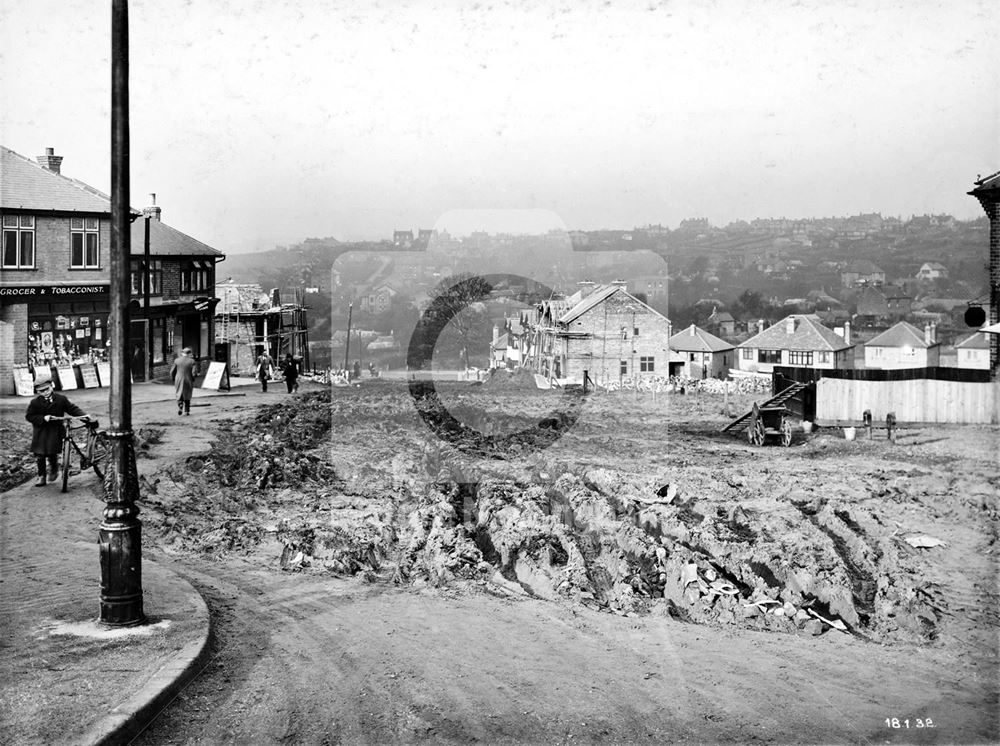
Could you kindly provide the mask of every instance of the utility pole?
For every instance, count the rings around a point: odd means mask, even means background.
[[[101,575],[100,622],[115,626],[130,626],[144,623],[141,576],[141,525],[136,504],[139,492],[131,418],[131,381],[127,345],[130,325],[129,296],[130,243],[128,61],[128,0],[112,0],[111,222],[109,338],[112,375],[109,399],[111,452],[103,483],[105,506],[99,532]]]
[[[144,215],[144,254],[142,278],[144,316],[146,329],[147,355],[146,367],[147,371],[146,380],[152,380],[153,376],[154,355],[153,342],[153,333],[150,315],[151,269],[150,225],[151,213],[147,210]],[[155,194],[152,194],[152,201],[155,206]]]
[[[349,303],[349,312],[345,345],[344,371],[349,371],[349,355],[350,341],[351,327],[353,303]],[[348,372],[348,380],[351,378]]]

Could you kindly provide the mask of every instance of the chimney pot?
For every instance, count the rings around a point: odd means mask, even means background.
[[[37,157],[36,159],[40,166],[49,171],[59,174],[63,157],[54,154],[54,148],[48,147],[50,148],[45,148],[45,154]]]

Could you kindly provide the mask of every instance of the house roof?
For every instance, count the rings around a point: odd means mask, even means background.
[[[978,179],[974,182],[976,184],[976,188],[969,192],[970,195],[976,195],[979,193],[990,191],[1000,190],[1000,171],[999,171],[984,178]]]
[[[596,288],[583,299],[572,305],[558,318],[558,322],[562,324],[570,323],[619,292],[641,305],[657,316],[666,319],[661,313],[639,300],[633,295],[627,292],[626,288],[620,284],[612,284]],[[572,301],[576,294],[568,299]]]
[[[921,265],[921,270],[926,269],[936,270],[940,271],[942,270],[946,270],[945,266],[939,263],[935,262],[928,262]]]
[[[83,183],[42,167],[36,162],[0,145],[0,208],[33,210],[38,211],[60,211],[110,214],[111,209],[109,196]]]
[[[831,330],[821,324],[815,315],[793,314],[737,345],[741,348],[774,349],[784,349],[798,351],[825,350],[837,351],[853,347]],[[787,324],[790,320],[794,321],[794,329],[790,334],[787,330]]]
[[[955,348],[970,349],[989,349],[989,342],[984,332],[981,330],[974,333],[962,341],[955,344]]]
[[[561,323],[569,323],[606,300],[619,291],[624,292],[624,288],[616,285],[609,285],[592,290],[588,295],[569,307],[557,320]],[[573,300],[572,296],[566,300]]]
[[[270,308],[270,296],[257,284],[240,284],[229,282],[222,282],[215,285],[215,294],[221,301],[216,308],[215,314],[230,314],[254,312],[261,312]]]
[[[224,256],[221,252],[156,219],[150,219],[150,250],[151,256],[177,255],[186,256]],[[140,219],[131,223],[131,245],[130,252],[132,256],[144,254],[144,220]]]
[[[869,259],[859,259],[846,266],[843,272],[851,273],[868,274],[879,273],[884,274],[884,271]]]
[[[885,331],[875,336],[864,345],[868,347],[901,347],[928,348],[933,346],[937,343],[927,344],[924,333],[917,327],[905,321],[900,321]]]
[[[686,329],[670,337],[668,344],[669,348],[673,350],[689,352],[693,351],[708,352],[718,352],[732,350],[735,346],[693,324]]]

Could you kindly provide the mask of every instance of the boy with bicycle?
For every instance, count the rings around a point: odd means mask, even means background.
[[[62,420],[66,415],[78,417],[89,417],[77,406],[71,402],[63,395],[55,392],[53,382],[49,380],[37,382],[34,387],[37,396],[30,402],[25,417],[33,426],[31,449],[37,460],[37,477],[35,486],[44,486],[46,482],[45,466],[48,461],[48,481],[54,482],[58,479],[59,456],[62,446],[63,431]]]

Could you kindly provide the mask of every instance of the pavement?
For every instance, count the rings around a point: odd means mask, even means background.
[[[209,612],[202,597],[185,579],[144,556],[142,563],[143,602],[147,623],[129,628],[108,628],[99,623],[101,565],[97,538],[103,504],[101,486],[93,471],[71,476],[69,492],[61,494],[59,483],[35,488],[33,479],[0,495],[0,744],[126,744],[142,731],[204,666],[211,632]],[[176,416],[173,386],[155,383],[135,383],[132,388],[134,428],[146,418],[166,420]],[[231,392],[195,389],[193,400],[242,396],[252,406],[285,395],[282,381],[272,382],[273,394],[261,394],[256,380],[231,378]],[[107,425],[108,389],[66,391],[71,400]],[[28,398],[0,397],[0,417],[22,417]],[[191,412],[210,414],[211,402],[197,401]]]

